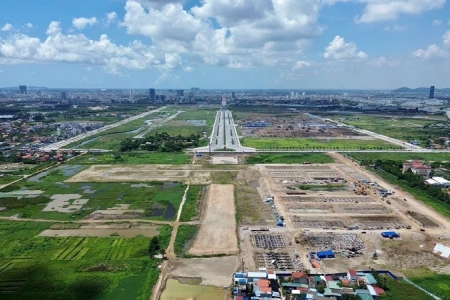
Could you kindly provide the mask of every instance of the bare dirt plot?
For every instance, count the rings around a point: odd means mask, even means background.
[[[423,214],[413,211],[409,211],[409,215],[410,215],[416,220],[421,223],[423,227],[428,227],[432,228],[434,227],[438,227],[440,226],[429,217]]]
[[[169,277],[201,278],[202,278],[201,285],[210,285],[222,287],[231,285],[230,284],[233,273],[237,270],[238,264],[238,258],[235,256],[226,256],[228,257],[202,258],[181,259],[175,263],[174,269],[170,271]]]
[[[215,164],[239,164],[239,160],[237,156],[231,157],[233,156],[213,156],[212,159],[212,163]]]
[[[199,167],[190,165],[189,167],[181,166],[174,168],[174,166],[162,165],[150,165],[117,166],[99,165],[95,165],[75,175],[67,180],[67,182],[149,182],[153,181],[176,182],[184,182],[189,180],[191,184],[207,184],[211,182],[211,170],[207,170],[199,169]]]
[[[197,237],[188,253],[192,255],[206,255],[229,254],[235,254],[238,250],[236,231],[236,225],[234,201],[234,185],[225,185],[211,184],[206,203],[205,215],[202,221]]]

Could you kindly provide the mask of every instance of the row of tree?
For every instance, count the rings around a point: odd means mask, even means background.
[[[120,147],[120,151],[123,152],[135,150],[145,150],[149,151],[170,152],[179,152],[186,148],[199,146],[200,134],[191,134],[190,136],[184,137],[180,135],[172,136],[165,132],[161,133],[157,133],[154,135],[146,137],[142,139],[126,139],[121,142]]]
[[[441,188],[437,186],[427,185],[424,184],[424,178],[420,175],[412,173],[410,169],[406,173],[402,173],[402,163],[397,161],[389,160],[383,161],[377,160],[374,166],[376,169],[380,169],[396,177],[399,183],[399,184],[406,185],[412,188],[425,194],[430,198],[436,201],[442,202],[450,204],[450,199],[447,193],[444,193]]]

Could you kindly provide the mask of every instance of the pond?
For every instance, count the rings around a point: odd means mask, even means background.
[[[177,212],[174,206],[170,203],[165,207],[159,207],[150,209],[149,212],[152,214],[147,216],[156,217],[161,217],[161,215],[164,219],[165,220],[173,220],[175,217],[177,213]]]

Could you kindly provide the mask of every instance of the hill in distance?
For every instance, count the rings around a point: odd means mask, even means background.
[[[406,87],[402,87],[391,91],[394,93],[429,93],[430,88],[428,87],[421,87],[413,89]],[[443,88],[439,89],[437,88],[436,87],[435,92],[450,92],[450,88]]]

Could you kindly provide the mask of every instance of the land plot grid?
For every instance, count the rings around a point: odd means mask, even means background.
[[[328,197],[324,199],[327,201],[325,202],[350,202],[354,203],[359,202],[359,203],[376,202],[376,200],[371,198],[372,197]]]
[[[254,235],[250,238],[252,238],[252,243],[255,247],[260,248],[271,250],[285,248],[286,246],[282,235],[275,235],[257,234],[259,235]]]
[[[255,253],[255,265],[259,268],[277,269],[282,270],[294,270],[294,265],[292,259],[288,253],[283,253],[270,252],[266,253]]]
[[[293,196],[283,196],[279,198],[283,201],[290,202],[324,202],[325,198],[323,197],[311,197]]]
[[[384,229],[397,228],[395,229],[405,228],[409,225],[408,224],[402,220],[395,217],[387,216],[378,216],[380,217],[372,216],[368,216],[366,217],[351,217],[351,218],[354,222],[354,224],[358,224],[359,228],[367,229],[367,228],[371,227],[377,229]]]
[[[341,250],[350,249],[354,248],[359,250],[364,249],[363,241],[359,238],[357,234],[335,233],[310,233],[305,237],[312,247],[323,249],[329,248],[335,250]]]
[[[351,206],[343,207],[341,206],[345,213],[354,214],[388,214],[392,212],[393,211],[381,205],[372,206],[363,206],[353,205]]]
[[[339,169],[343,171],[349,175],[349,176],[358,181],[366,180],[366,177],[363,175],[357,172],[351,168],[349,167],[339,167]]]
[[[296,227],[309,228],[321,228],[340,227],[344,227],[345,225],[342,220],[337,219],[333,219],[327,218],[327,220],[319,220],[316,218],[314,219],[310,218],[306,218],[299,216],[293,216],[292,222]]]
[[[330,167],[326,166],[310,166],[301,165],[297,166],[281,166],[283,167],[277,166],[265,166],[266,169],[271,170],[282,170],[291,169],[314,170],[330,170]]]

